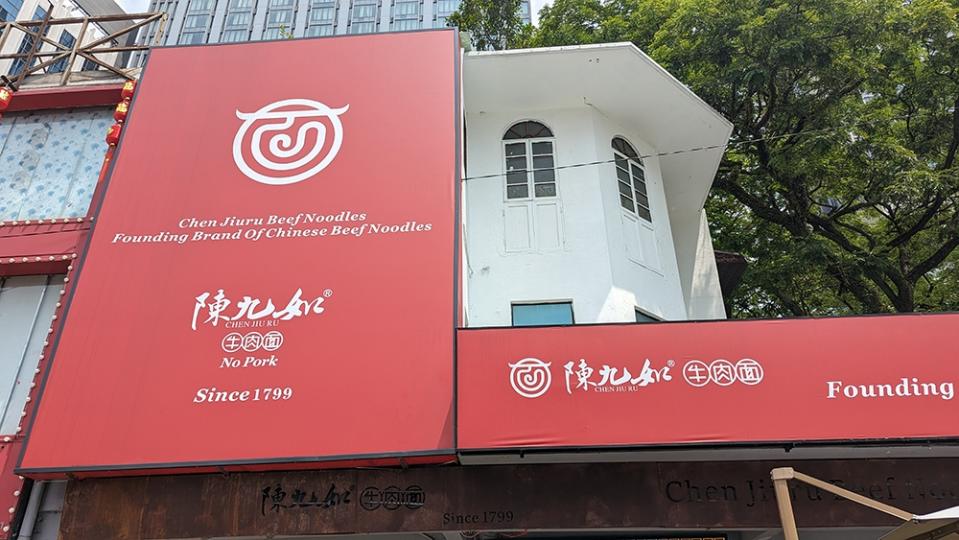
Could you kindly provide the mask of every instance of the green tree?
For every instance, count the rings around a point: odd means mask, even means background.
[[[537,47],[629,41],[644,44],[651,42],[657,30],[680,5],[680,0],[555,0],[552,4],[544,7],[539,14],[539,26],[530,38],[528,45]]]
[[[732,143],[721,166],[708,206],[717,248],[741,251],[752,261],[733,304],[739,316],[801,315],[959,309],[957,268],[959,240],[959,32],[957,0],[559,0],[541,13],[540,26],[528,40],[538,46],[629,40],[637,44],[735,124]]]
[[[463,0],[458,9],[448,19],[448,24],[469,33],[474,48],[478,50],[500,50],[519,46],[525,39],[529,32],[520,15],[520,0]]]

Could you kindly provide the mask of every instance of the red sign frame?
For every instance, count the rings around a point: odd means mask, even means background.
[[[959,313],[844,318],[602,325],[461,330],[458,334],[458,440],[461,451],[498,451],[522,449],[617,448],[651,446],[785,443],[959,439],[959,401],[954,394],[959,372],[959,349],[949,346],[959,325]]]
[[[360,36],[153,49],[141,80],[72,294],[18,472],[36,478],[197,471],[316,467],[326,463],[357,465],[449,461],[454,454],[453,399],[454,345],[458,308],[458,231],[461,121],[459,40],[455,29]],[[271,66],[270,84],[250,82],[252,65]]]

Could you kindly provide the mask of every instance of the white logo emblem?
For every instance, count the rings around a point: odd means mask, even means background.
[[[693,360],[686,363],[683,370],[683,375],[687,383],[695,387],[702,387],[708,384],[711,380],[709,368],[704,362],[697,360]]]
[[[764,379],[764,371],[761,365],[756,360],[745,358],[736,363],[736,368],[737,376],[742,383],[750,386],[758,384]]]
[[[269,104],[252,113],[236,112],[237,117],[243,121],[234,139],[233,146],[234,161],[241,172],[254,181],[270,185],[285,185],[297,183],[319,173],[331,163],[340,149],[343,139],[343,127],[339,117],[349,109],[349,104],[335,110],[322,103],[306,99],[288,99]],[[321,119],[327,119],[332,129],[332,141],[325,155],[321,155],[326,145],[328,128]],[[295,139],[285,130],[290,130],[299,118],[317,118],[301,124],[296,130]],[[263,141],[265,135],[268,155],[264,154]],[[248,156],[259,169],[255,171],[248,160]]]
[[[270,352],[276,351],[282,346],[284,339],[283,334],[278,331],[271,331],[264,335],[257,332],[251,332],[245,335],[235,332],[227,334],[221,341],[221,346],[224,352],[231,353],[238,352],[241,348],[247,352],[254,352],[260,349]]]
[[[720,386],[728,386],[732,384],[736,381],[736,375],[735,366],[727,360],[723,359],[718,359],[709,364],[709,371],[713,382]]]
[[[226,335],[221,341],[221,346],[224,351],[230,353],[236,352],[242,347],[243,336],[240,334],[235,332]]]
[[[272,352],[277,350],[283,345],[284,338],[283,334],[277,331],[271,331],[264,335],[262,348],[267,351]]]
[[[520,396],[528,398],[536,398],[544,394],[549,388],[551,384],[551,374],[550,367],[551,363],[544,362],[535,358],[527,358],[514,363],[507,364],[511,368],[510,377],[510,382],[512,387]]]
[[[258,332],[250,332],[243,337],[242,344],[242,349],[247,352],[253,352],[258,350],[261,348],[263,340],[263,335]]]
[[[689,385],[700,388],[712,383],[725,387],[737,382],[750,386],[756,385],[762,382],[764,377],[764,369],[758,361],[748,358],[743,358],[734,364],[726,359],[717,359],[708,364],[699,360],[691,360],[686,363],[683,369],[684,378]]]

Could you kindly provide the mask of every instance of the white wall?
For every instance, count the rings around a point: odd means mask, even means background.
[[[594,133],[598,150],[596,161],[612,159],[611,141],[616,135],[629,141],[643,158],[652,223],[633,219],[620,207],[615,164],[610,163],[599,166],[607,227],[607,239],[609,247],[614,289],[607,300],[617,306],[616,311],[631,320],[636,306],[648,314],[663,320],[683,320],[687,318],[672,239],[670,218],[665,197],[664,182],[655,149],[644,141],[640,134],[621,125],[597,111],[594,115]],[[639,238],[628,236],[634,234],[637,222],[639,226]]]
[[[506,326],[511,324],[510,302],[572,300],[576,322],[593,322],[607,317],[603,310],[611,279],[605,235],[604,212],[595,168],[557,170],[558,197],[538,200],[533,210],[541,220],[534,222],[531,249],[507,251],[507,237],[506,225],[508,205],[505,201],[502,136],[514,122],[529,119],[540,121],[551,128],[555,136],[554,157],[557,166],[594,160],[596,154],[591,138],[583,136],[591,120],[589,110],[584,109],[540,111],[531,116],[508,113],[467,114],[466,158],[467,176],[501,175],[466,181],[466,219],[467,273],[470,301],[468,310],[470,326]],[[546,234],[536,235],[537,228],[551,231],[551,222],[558,226],[559,242],[542,241]],[[552,212],[559,217],[554,223],[548,219]]]
[[[657,246],[657,256],[638,259],[627,255],[627,241],[618,196],[614,164],[604,164],[557,170],[558,198],[537,199],[526,206],[505,200],[502,136],[511,125],[521,120],[537,120],[550,127],[555,137],[555,162],[557,167],[612,159],[611,139],[618,134],[630,140],[641,154],[655,153],[639,136],[614,124],[595,109],[585,106],[573,109],[508,112],[467,112],[466,162],[467,168],[465,219],[466,270],[469,299],[468,316],[469,326],[510,326],[512,302],[572,301],[575,323],[635,322],[635,307],[669,321],[686,319],[686,310],[675,257],[661,174],[656,158],[646,159],[647,186],[654,216],[650,241]],[[527,247],[518,233],[522,223],[528,223],[531,231]],[[553,241],[558,230],[559,242]]]
[[[687,299],[687,309],[690,319],[700,320],[717,319],[725,319],[726,317],[716,262],[705,211],[701,211],[699,220],[690,220],[680,226],[691,231],[686,235],[693,239],[692,243],[695,249],[689,249],[686,257],[691,257],[688,270],[681,272],[681,277],[688,277],[688,283],[685,287]],[[677,256],[681,257],[682,253],[677,252]]]

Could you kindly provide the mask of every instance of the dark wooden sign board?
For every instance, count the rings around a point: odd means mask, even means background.
[[[503,531],[671,528],[679,532],[751,528],[774,528],[780,526],[769,471],[776,466],[788,466],[914,513],[930,512],[959,504],[959,459],[902,459],[898,460],[833,460],[793,462],[747,462],[629,463],[427,467],[406,469],[338,470],[89,479],[69,482],[61,525],[61,540],[136,539],[447,531]],[[793,502],[800,527],[891,526],[895,520],[811,487],[792,485]]]

